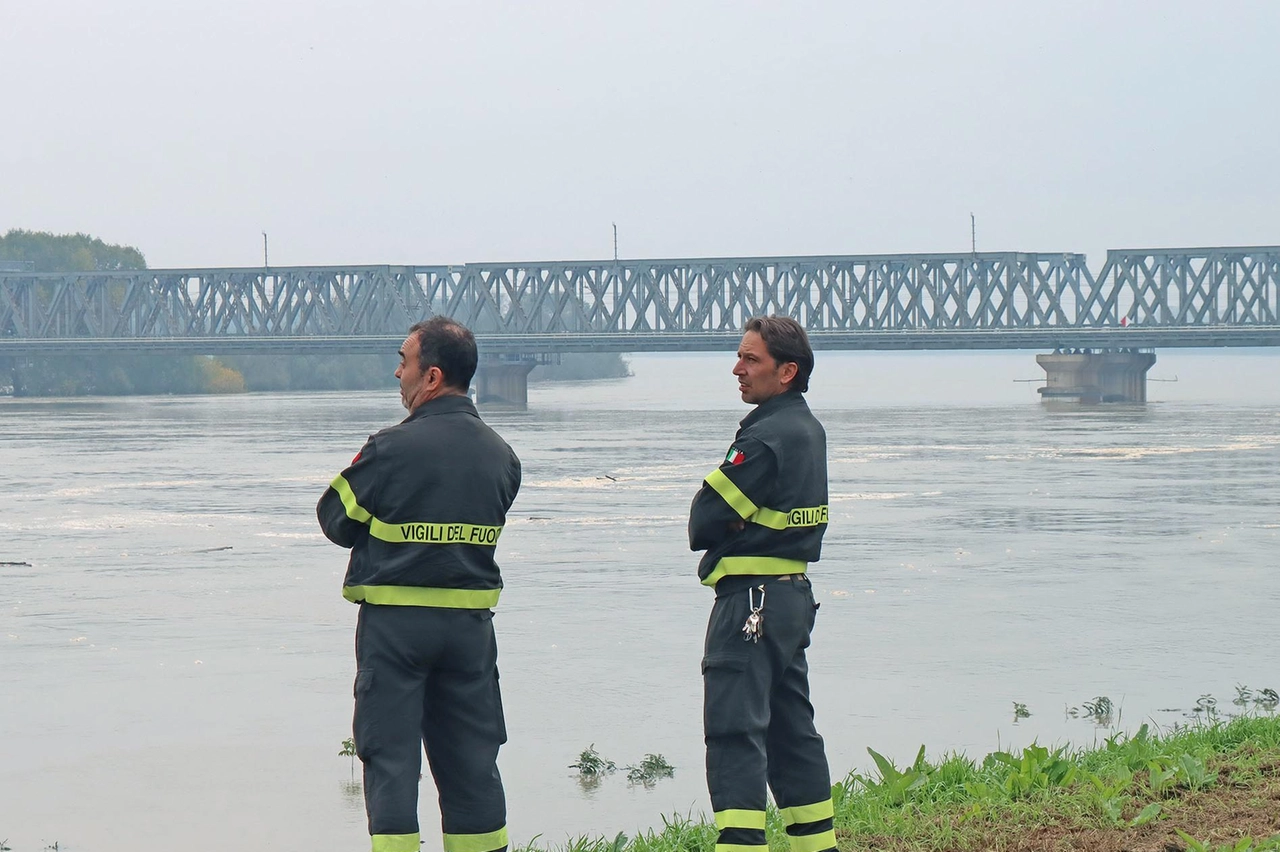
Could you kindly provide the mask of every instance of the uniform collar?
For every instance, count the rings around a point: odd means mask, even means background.
[[[427,401],[414,410],[403,422],[409,422],[433,415],[459,412],[471,414],[478,417],[478,413],[473,402],[465,395],[446,395]]]
[[[796,405],[808,407],[802,393],[794,391],[786,391],[771,398],[757,405],[740,423],[740,427],[746,427],[774,413]]]

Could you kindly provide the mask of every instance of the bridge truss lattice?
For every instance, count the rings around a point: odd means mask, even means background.
[[[722,348],[750,316],[774,313],[792,316],[805,325],[819,347],[859,349],[1138,346],[1280,345],[1280,246],[1111,251],[1095,276],[1081,253],[988,253],[528,263],[487,263],[452,266],[379,266],[201,269],[66,274],[0,273],[0,353],[31,353],[68,347],[203,352],[294,350],[383,351],[415,321],[434,314],[450,315],[474,329],[489,352],[534,353],[586,349],[622,351]]]

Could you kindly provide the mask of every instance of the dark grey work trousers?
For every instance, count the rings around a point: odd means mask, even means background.
[[[830,815],[831,783],[822,737],[817,733],[810,699],[806,656],[817,609],[809,580],[802,574],[781,580],[770,577],[727,577],[720,580],[708,627],[703,664],[704,688],[704,722],[708,786],[720,834],[717,848],[765,847],[764,817],[767,784],[786,822],[792,849],[811,852],[835,846]],[[745,641],[742,628],[750,610],[748,588],[758,605],[761,585],[765,588],[762,637],[756,642]]]
[[[491,611],[408,606],[361,604],[355,639],[357,664],[355,691],[354,740],[362,765],[370,836],[408,836],[419,832],[417,806],[423,744],[438,791],[443,830],[447,843],[454,836],[486,835],[505,830],[506,810],[504,792],[496,763],[499,748],[507,739],[498,679],[496,642]]]

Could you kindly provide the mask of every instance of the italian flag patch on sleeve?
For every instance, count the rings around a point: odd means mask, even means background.
[[[731,446],[728,451],[725,460],[728,464],[737,465],[743,463],[745,460],[745,456],[738,448]]]

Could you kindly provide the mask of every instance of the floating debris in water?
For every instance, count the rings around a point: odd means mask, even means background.
[[[646,754],[644,758],[639,765],[625,767],[627,771],[627,780],[631,785],[639,784],[647,788],[652,788],[656,781],[662,778],[668,778],[673,776],[675,767],[670,764],[662,754]]]

